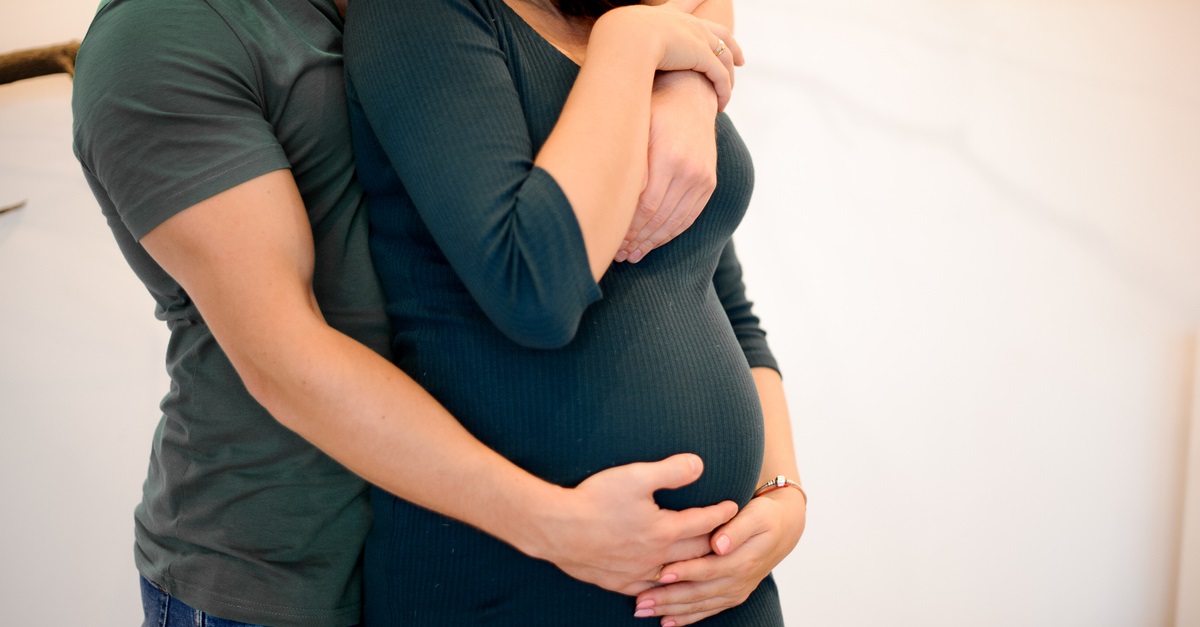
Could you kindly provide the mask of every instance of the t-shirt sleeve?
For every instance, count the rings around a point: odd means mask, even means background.
[[[713,279],[715,290],[751,368],[766,367],[779,371],[779,366],[766,340],[766,333],[761,327],[759,318],[753,313],[753,302],[747,298],[743,277],[743,271],[732,240],[729,240],[722,252]]]
[[[268,172],[290,166],[263,112],[260,82],[242,43],[221,17],[202,1],[146,1],[114,0],[101,8],[78,53],[73,91],[74,141],[76,154],[93,183],[106,195],[133,236],[138,239],[173,215],[209,197]]]
[[[584,310],[601,295],[591,275],[582,236],[574,211],[556,181],[545,171],[534,166],[534,149],[516,86],[487,9],[469,0],[355,0],[346,28],[345,46],[352,125],[360,170],[376,148],[390,165],[435,241],[484,314],[509,338],[525,346],[544,348],[561,346],[572,340]]]

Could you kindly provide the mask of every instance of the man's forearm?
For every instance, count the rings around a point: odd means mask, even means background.
[[[666,460],[615,467],[594,475],[575,488],[561,488],[532,476],[475,439],[417,383],[370,350],[321,323],[306,322],[293,329],[280,329],[279,358],[265,365],[270,378],[257,383],[253,392],[282,422],[369,481],[402,498],[477,527],[533,557],[548,560],[573,577],[618,592],[635,595],[648,587],[661,564],[706,554],[710,531],[737,513],[731,501],[678,512],[659,509],[653,498],[655,491],[689,484],[699,476],[701,461],[693,455],[676,455]],[[304,345],[287,350],[288,338],[305,337]]]
[[[275,328],[278,341],[259,348],[269,361],[251,367],[258,374],[251,393],[280,421],[367,481],[404,499],[482,529],[528,553],[537,551],[530,534],[532,522],[545,508],[552,507],[565,490],[534,477],[477,440],[427,392],[390,362],[316,319],[291,321],[292,328]]]

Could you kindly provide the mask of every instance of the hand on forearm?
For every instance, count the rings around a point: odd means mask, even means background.
[[[591,31],[586,58],[553,131],[535,157],[535,164],[551,174],[574,209],[584,240],[593,277],[599,279],[608,268],[631,221],[637,200],[647,181],[646,156],[648,150],[652,86],[656,71],[685,70],[706,76],[717,92],[718,104],[727,99],[730,87],[728,70],[722,60],[713,54],[719,36],[704,22],[675,9],[636,5],[613,9],[599,19]]]
[[[636,212],[614,261],[638,262],[653,249],[666,243],[691,226],[711,196],[716,185],[716,138],[715,134],[716,94],[708,80],[694,72],[670,72],[657,75],[651,101],[651,109],[647,183],[639,198]]]
[[[689,228],[706,205],[716,185],[715,115],[720,105],[712,83],[696,72],[678,71],[657,74],[651,104],[647,183],[639,198],[637,209],[614,260],[636,263],[652,250],[667,243]],[[693,15],[705,20],[730,48],[719,57],[726,65],[732,87],[734,64],[742,64],[741,51],[732,35],[733,14],[731,0],[707,0],[694,9]]]

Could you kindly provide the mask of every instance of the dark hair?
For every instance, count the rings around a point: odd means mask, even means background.
[[[562,13],[567,16],[595,19],[612,9],[617,7],[641,4],[640,0],[553,0]]]

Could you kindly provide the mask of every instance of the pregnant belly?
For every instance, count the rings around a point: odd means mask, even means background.
[[[674,509],[709,504],[728,499],[744,504],[750,497],[759,473],[763,444],[761,409],[750,371],[716,296],[711,291],[691,304],[629,307],[608,298],[589,310],[574,341],[565,348],[547,351],[521,348],[502,336],[484,319],[416,323],[410,320],[397,323],[404,330],[398,348],[402,367],[430,391],[481,441],[532,473],[559,485],[574,485],[598,471],[629,462],[654,461],[682,451],[699,454],[705,462],[705,473],[694,485],[656,495],[661,505]]]

